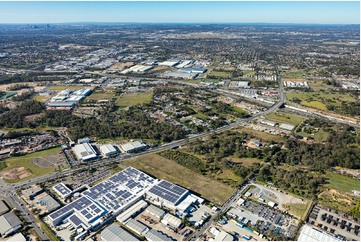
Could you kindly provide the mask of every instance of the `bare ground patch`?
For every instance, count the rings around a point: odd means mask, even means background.
[[[32,175],[31,174],[31,173],[24,168],[26,167],[16,167],[18,168],[13,168],[9,170],[2,172],[0,172],[0,176],[6,179],[10,180],[17,179],[21,179],[25,178]]]

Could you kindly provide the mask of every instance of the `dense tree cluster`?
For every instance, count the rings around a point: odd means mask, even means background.
[[[316,170],[323,171],[323,170],[331,167],[338,166],[355,169],[359,169],[360,165],[359,162],[360,158],[358,137],[355,132],[351,132],[344,125],[338,129],[329,131],[329,136],[324,143],[319,143],[307,144],[295,139],[288,139],[285,144],[286,149],[281,150],[273,155],[267,157],[266,160],[271,162],[276,165],[283,163],[294,165],[298,165],[299,164],[308,166]]]
[[[257,180],[265,182],[271,182],[276,186],[282,189],[304,197],[311,198],[315,198],[319,192],[320,185],[325,184],[326,180],[323,176],[319,176],[319,174],[304,170],[300,169],[285,169],[277,167],[270,165],[266,165],[260,169],[260,171],[257,177]]]
[[[128,110],[117,110],[113,111],[110,109],[105,110],[101,113],[100,118],[83,118],[72,115],[70,111],[47,111],[45,117],[42,118],[41,123],[48,126],[63,127],[68,127],[68,131],[72,139],[77,139],[86,136],[92,136],[100,138],[112,138],[119,137],[130,138],[149,139],[158,140],[162,142],[169,142],[178,139],[184,138],[186,134],[181,128],[165,123],[159,123],[149,117],[146,113],[142,111],[140,107],[133,107]]]
[[[30,88],[32,87],[27,84],[19,83],[14,85],[13,85],[7,88],[8,91],[15,91],[28,88]]]
[[[6,112],[0,116],[0,127],[17,128],[19,128],[28,127],[29,123],[25,121],[25,117],[29,115],[36,114],[40,113],[45,110],[45,105],[41,103],[34,100],[29,100],[21,103],[15,108],[8,112]]]

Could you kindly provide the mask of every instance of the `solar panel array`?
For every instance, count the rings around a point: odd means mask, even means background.
[[[149,192],[150,193],[163,199],[173,204],[176,204],[180,199],[184,197],[184,195],[188,193],[188,190],[169,182],[164,180],[162,180],[162,181],[150,189]]]
[[[73,215],[69,217],[69,220],[76,226],[74,227],[78,227],[82,224],[84,223],[74,214]]]
[[[80,198],[67,205],[60,209],[50,214],[49,217],[54,221],[59,219],[63,219],[67,216],[74,214],[68,219],[72,218],[74,220],[73,223],[75,224],[80,220],[82,219],[78,216],[82,216],[84,221],[88,222],[94,219],[103,215],[106,211],[99,206],[90,199],[84,196]],[[74,217],[75,213],[79,215]]]
[[[48,216],[53,222],[54,226],[55,225],[70,216],[74,224],[79,223],[78,219],[85,224],[84,225],[89,226],[89,223],[99,217],[104,215],[109,211],[117,212],[136,198],[144,194],[146,190],[155,184],[157,180],[134,168],[129,167],[106,180],[96,185],[82,193],[82,197],[52,213]],[[64,186],[59,186],[59,189],[66,185],[62,184]]]
[[[130,201],[139,195],[143,194],[144,190],[154,184],[156,180],[155,179],[136,169],[131,167],[129,167],[124,170],[118,173],[106,180],[96,185],[83,193],[98,202],[110,211],[116,211],[125,205]]]
[[[58,183],[60,184],[57,184],[54,186],[53,187],[54,190],[63,196],[69,195],[72,191],[62,183]]]

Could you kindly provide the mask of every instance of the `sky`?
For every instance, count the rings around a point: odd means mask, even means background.
[[[289,2],[285,1],[280,2],[272,1],[260,2],[262,1],[220,2],[146,2],[62,2],[0,2],[0,23],[55,23],[78,22],[143,22],[157,23],[161,22],[168,23],[283,23],[328,24],[360,24],[360,3],[357,1],[348,2],[342,1],[326,1],[314,2],[310,1],[298,2],[293,1]]]

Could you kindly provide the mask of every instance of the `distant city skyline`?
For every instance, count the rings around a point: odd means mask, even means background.
[[[160,23],[279,23],[302,24],[360,24],[360,3],[357,1],[341,2],[329,1],[311,2],[313,1],[297,2],[273,2],[269,1],[265,2],[258,1],[252,2],[145,2],[0,2],[0,23],[58,23],[81,22],[117,22]]]

